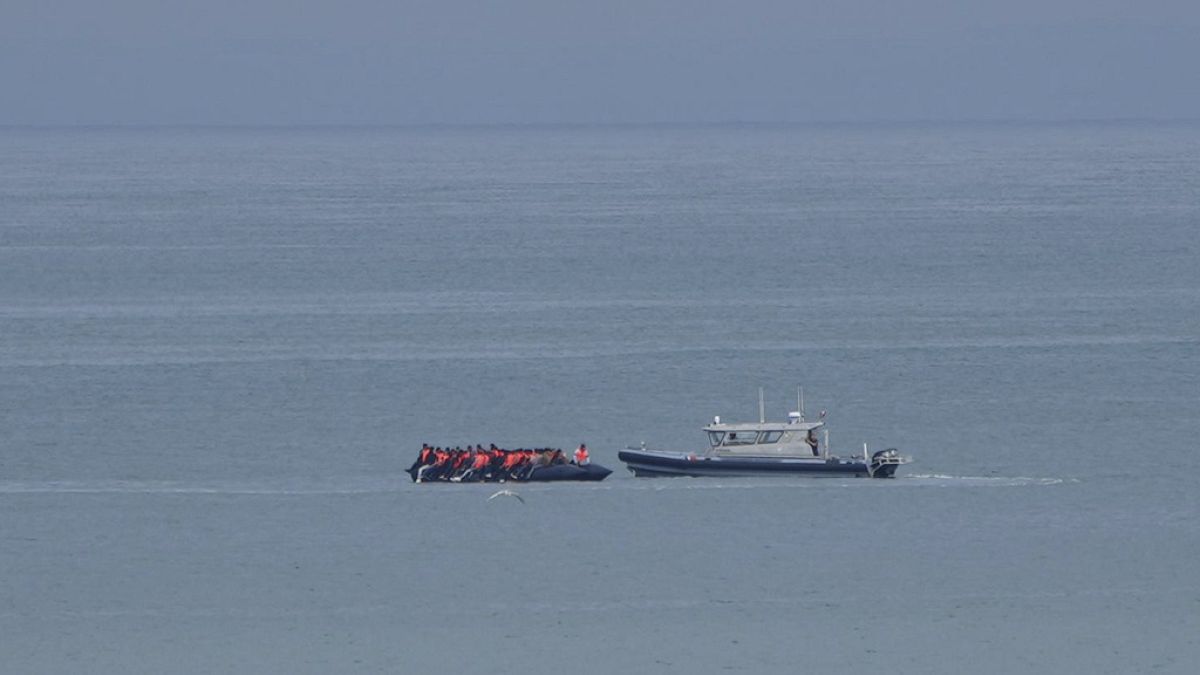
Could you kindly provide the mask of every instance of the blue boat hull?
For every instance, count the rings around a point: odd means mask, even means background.
[[[629,449],[618,452],[618,456],[636,476],[771,476],[795,475],[818,476],[845,476],[887,478],[894,477],[897,465],[885,464],[872,467],[862,460],[807,458],[773,458],[751,457],[740,458],[718,457],[707,458],[688,455]]]

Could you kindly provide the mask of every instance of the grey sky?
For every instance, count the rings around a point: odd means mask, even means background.
[[[1193,1],[1041,0],[848,0],[801,1],[567,0],[351,0],[316,3],[263,0],[151,1],[5,0],[0,4],[0,124],[337,124],[784,121],[963,119],[1200,118],[1200,3]]]

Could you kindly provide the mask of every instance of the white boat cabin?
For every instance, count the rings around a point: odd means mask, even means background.
[[[711,444],[706,456],[753,457],[825,457],[827,438],[818,438],[818,432],[825,424],[821,421],[813,422],[804,420],[800,412],[791,412],[788,422],[767,422],[722,424],[719,417],[703,428]]]

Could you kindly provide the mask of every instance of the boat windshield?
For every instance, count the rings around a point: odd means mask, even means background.
[[[732,431],[727,433],[720,431],[708,431],[711,447],[759,444],[773,444],[779,442],[783,435],[783,431],[765,431],[761,432],[749,431]]]
[[[725,440],[725,445],[729,446],[738,445],[747,445],[755,443],[758,435],[755,431],[747,432],[744,431],[736,432],[730,431]]]

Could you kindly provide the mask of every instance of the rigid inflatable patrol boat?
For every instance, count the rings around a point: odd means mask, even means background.
[[[756,423],[722,423],[719,416],[702,429],[707,433],[710,447],[700,452],[673,452],[630,447],[620,451],[618,456],[635,476],[752,476],[775,475],[848,476],[893,478],[898,467],[911,461],[892,448],[869,453],[865,443],[861,456],[840,457],[830,454],[824,410],[817,421],[805,420],[802,394],[798,396],[798,410],[789,413],[787,422],[765,422],[760,389],[760,420]]]

